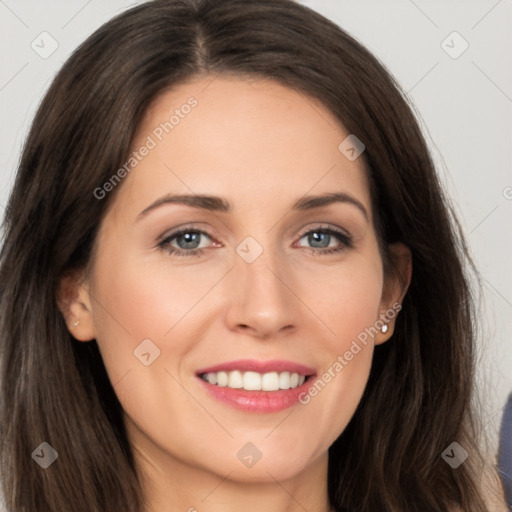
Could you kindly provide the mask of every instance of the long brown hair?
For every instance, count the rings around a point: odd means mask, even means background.
[[[157,94],[197,74],[228,74],[270,78],[322,102],[349,132],[355,134],[367,147],[362,157],[369,176],[377,232],[384,251],[390,242],[401,241],[411,249],[415,268],[392,339],[376,348],[369,381],[355,415],[329,451],[328,491],[332,507],[340,511],[480,511],[486,511],[477,480],[481,470],[472,410],[474,358],[474,301],[467,272],[470,261],[460,229],[443,194],[425,142],[407,100],[389,73],[365,48],[328,19],[291,0],[157,0],[133,8],[103,25],[75,51],[55,78],[36,115],[25,146],[6,214],[0,271],[1,397],[0,460],[5,501],[9,511],[142,512],[144,505],[140,482],[122,419],[122,409],[107,376],[96,342],[78,343],[71,337],[55,300],[59,282],[64,273],[84,268],[89,263],[99,226],[116,192],[98,201],[95,193],[125,162],[141,117]],[[31,452],[45,440],[58,452],[59,462],[43,470],[31,459]],[[456,440],[471,456],[455,470],[440,455]]]

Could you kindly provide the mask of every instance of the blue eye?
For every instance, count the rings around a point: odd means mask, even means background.
[[[158,246],[166,250],[169,255],[173,254],[179,256],[198,256],[202,254],[202,248],[198,246],[201,237],[204,236],[208,238],[212,238],[205,232],[200,230],[187,228],[184,228],[173,233],[160,242]],[[178,248],[171,244],[174,240],[178,246]]]
[[[211,240],[213,238],[204,231],[190,228],[182,228],[166,237],[158,243],[158,247],[166,251],[168,255],[184,256],[189,257],[202,255],[204,247],[200,247],[201,237],[205,237]],[[332,228],[322,228],[318,227],[304,233],[299,240],[307,237],[308,240],[314,253],[324,254],[329,254],[342,251],[353,246],[352,238],[347,234]],[[338,245],[330,248],[330,243],[333,239],[338,241]]]
[[[315,252],[319,252],[322,254],[329,254],[342,251],[347,248],[351,248],[353,245],[352,239],[349,235],[337,230],[330,228],[317,228],[312,230],[307,231],[300,239],[307,238],[308,242],[312,244],[312,248]],[[333,238],[342,244],[334,247],[328,247]]]

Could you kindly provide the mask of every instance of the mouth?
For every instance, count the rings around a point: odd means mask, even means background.
[[[265,413],[276,412],[292,406],[298,404],[302,395],[305,394],[316,376],[315,370],[303,365],[286,361],[271,361],[239,360],[199,370],[196,375],[206,391],[211,397],[235,408],[248,412]]]

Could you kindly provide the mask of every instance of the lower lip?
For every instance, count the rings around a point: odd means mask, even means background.
[[[216,399],[238,409],[251,412],[262,413],[268,413],[277,412],[293,406],[300,402],[300,398],[306,395],[308,390],[314,381],[314,377],[310,376],[302,385],[292,389],[275,391],[249,391],[242,389],[235,389],[227,387],[221,387],[211,384],[200,377],[198,378],[207,391]]]

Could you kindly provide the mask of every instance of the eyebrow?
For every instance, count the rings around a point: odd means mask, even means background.
[[[215,196],[190,194],[174,195],[168,194],[158,199],[143,210],[137,217],[136,222],[153,210],[167,204],[179,204],[214,212],[228,213],[232,210],[229,202],[223,198]],[[350,204],[358,208],[363,214],[366,220],[369,220],[369,215],[367,210],[363,204],[357,199],[347,193],[339,192],[337,193],[328,193],[320,195],[303,196],[292,205],[291,210],[302,211],[306,211],[330,205],[336,203],[343,203]]]

